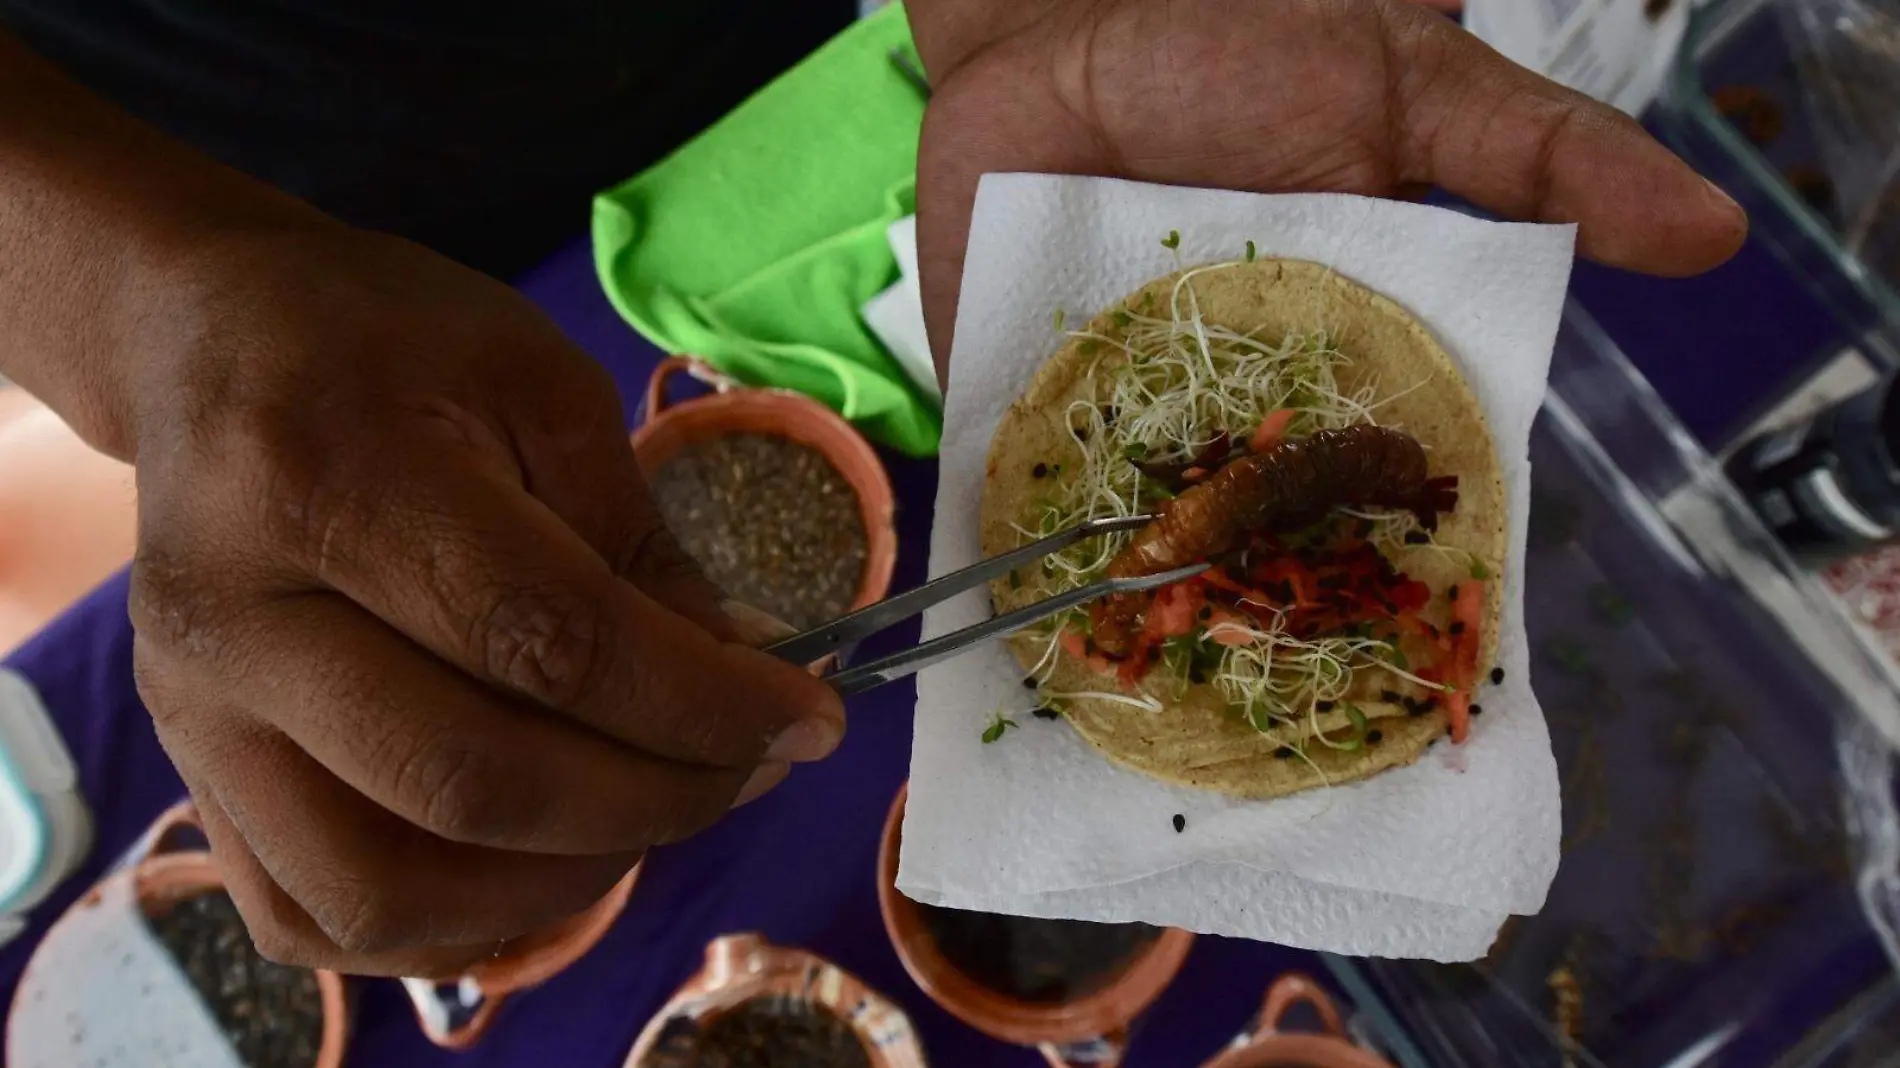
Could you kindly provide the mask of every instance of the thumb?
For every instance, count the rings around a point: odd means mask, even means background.
[[[797,634],[796,628],[767,612],[735,599],[730,599],[723,602],[721,609],[730,620],[741,642],[754,647],[763,647]]]
[[[1410,5],[1388,5],[1382,23],[1387,54],[1405,61],[1390,64],[1398,168],[1404,181],[1433,183],[1509,218],[1578,224],[1580,251],[1598,262],[1661,276],[1691,275],[1710,269],[1734,254],[1747,234],[1747,218],[1737,204],[1619,111],[1539,76],[1509,60],[1445,20]]]

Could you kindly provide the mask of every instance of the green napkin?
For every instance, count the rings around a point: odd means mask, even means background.
[[[593,215],[594,252],[599,276],[613,304],[634,327],[665,350],[699,356],[745,383],[795,389],[830,405],[875,439],[912,455],[934,455],[942,424],[933,404],[919,394],[860,318],[860,308],[900,275],[884,234],[890,223],[914,211],[915,159],[925,97],[895,67],[888,54],[897,47],[914,56],[903,10],[892,4],[842,33],[692,141],[647,171],[596,198]]]

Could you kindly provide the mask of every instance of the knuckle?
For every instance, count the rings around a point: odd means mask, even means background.
[[[653,514],[645,518],[630,540],[618,573],[659,582],[682,580],[708,581],[698,562],[687,553],[655,510]]]
[[[377,511],[375,497],[382,480],[376,476],[377,465],[351,465],[354,477],[341,477],[331,468],[348,464],[339,446],[301,444],[272,447],[270,458],[256,475],[259,523],[265,544],[286,555],[309,574],[330,579],[348,548],[357,543]]]
[[[257,952],[266,959],[278,964],[306,967],[321,966],[329,955],[327,948],[312,938],[299,910],[286,894],[265,878],[253,874],[253,865],[220,864],[226,874],[227,889],[238,909]],[[213,855],[223,857],[222,846],[214,843]]]
[[[611,647],[610,630],[601,611],[587,597],[552,589],[526,591],[497,587],[486,594],[484,610],[478,612],[468,640],[489,677],[537,702],[556,708],[570,708],[587,700],[599,689]]]
[[[143,635],[135,635],[133,646],[133,676],[136,692],[161,733],[178,726],[181,719],[193,706],[193,702],[183,698],[176,685],[174,670]]]
[[[397,769],[395,792],[409,810],[417,814],[424,828],[448,840],[470,843],[494,843],[509,840],[514,829],[533,817],[532,806],[521,794],[519,778],[508,775],[500,763],[474,744],[438,739],[421,744]]]
[[[367,887],[326,892],[308,908],[313,921],[338,948],[347,954],[371,956],[405,949],[419,941],[426,944],[426,934],[417,925],[408,923]]]
[[[293,967],[313,967],[322,965],[324,955],[319,947],[314,947],[292,930],[274,921],[258,922],[247,920],[246,926],[257,954],[266,960],[276,964]]]
[[[215,616],[196,569],[168,544],[157,539],[142,539],[134,557],[128,592],[128,614],[140,637],[163,648],[188,652],[200,651],[216,642]]]

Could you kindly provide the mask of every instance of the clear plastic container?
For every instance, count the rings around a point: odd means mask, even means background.
[[[1727,1067],[1774,1064],[1894,972],[1884,951],[1895,866],[1889,737],[1900,738],[1900,703],[1811,577],[1795,568],[1754,519],[1722,474],[1589,318],[1573,306],[1558,340],[1550,396],[1531,440],[1534,479],[1526,607],[1535,685],[1551,727],[1565,791],[1565,857],[1543,913],[1508,925],[1489,958],[1473,967],[1386,960],[1335,960],[1341,979],[1403,1032],[1394,1054],[1407,1066],[1610,1065],[1626,1068],[1717,1062]]]
[[[1867,342],[1870,353],[1900,364],[1900,293],[1893,278],[1866,264],[1850,248],[1854,220],[1843,218],[1826,182],[1821,152],[1810,127],[1796,61],[1776,6],[1782,0],[1717,0],[1696,11],[1656,116],[1662,133],[1677,150],[1742,203],[1750,214],[1755,235],[1767,242],[1855,333],[1878,330]]]

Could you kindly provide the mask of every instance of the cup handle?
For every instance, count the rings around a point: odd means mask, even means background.
[[[1265,994],[1256,1029],[1248,1045],[1252,1045],[1265,1038],[1280,1033],[1281,1019],[1296,1005],[1304,1003],[1311,1006],[1319,1015],[1325,1031],[1335,1037],[1347,1038],[1346,1030],[1332,998],[1320,984],[1302,973],[1290,973],[1276,980]]]
[[[685,356],[671,356],[661,361],[650,376],[645,393],[641,426],[650,423],[668,408],[666,385],[676,374],[684,372],[714,387],[717,391],[724,392],[736,387],[737,383],[700,360]]]
[[[1050,1068],[1119,1068],[1127,1046],[1128,1034],[1126,1027],[1118,1027],[1103,1035],[1094,1038],[1064,1043],[1041,1043],[1037,1048]]]
[[[188,798],[178,802],[163,812],[137,841],[126,856],[126,862],[135,863],[149,857],[178,851],[177,836],[188,831],[203,833],[202,823],[192,801]]]

